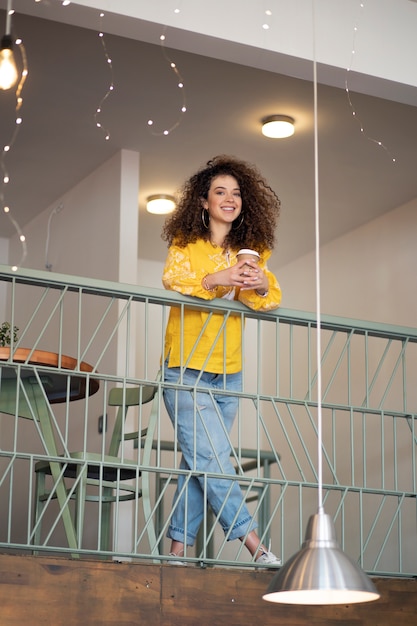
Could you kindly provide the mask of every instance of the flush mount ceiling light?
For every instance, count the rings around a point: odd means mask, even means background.
[[[157,195],[152,195],[147,198],[147,211],[152,214],[156,214],[160,215],[167,214],[171,213],[175,208],[175,199],[173,196],[164,194],[155,194]]]
[[[262,119],[262,132],[264,136],[272,138],[285,138],[293,135],[295,130],[294,125],[295,121],[292,117],[285,115],[270,115]]]

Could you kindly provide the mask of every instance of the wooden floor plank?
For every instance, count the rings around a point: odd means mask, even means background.
[[[159,565],[149,562],[119,562],[0,554],[0,626],[21,626],[27,622],[36,626],[50,625],[83,626],[93,625],[112,626],[224,626],[275,626],[279,624],[287,626],[391,626],[415,626],[417,622],[417,581],[409,579],[377,579],[375,583],[382,597],[375,602],[346,606],[298,606],[274,604],[261,599],[274,573],[270,570],[256,570],[233,568],[217,568],[181,567],[167,564]]]

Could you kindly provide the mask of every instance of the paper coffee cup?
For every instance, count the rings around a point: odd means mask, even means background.
[[[257,262],[259,261],[260,257],[259,253],[257,251],[249,249],[242,249],[237,252],[237,257],[238,261],[251,259]]]

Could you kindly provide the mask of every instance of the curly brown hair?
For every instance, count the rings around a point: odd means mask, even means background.
[[[210,160],[184,183],[182,188],[177,208],[166,220],[162,232],[162,237],[170,246],[174,241],[177,246],[183,247],[200,239],[208,240],[210,236],[210,230],[204,226],[202,219],[202,199],[207,199],[212,180],[219,175],[229,175],[234,177],[239,184],[242,201],[242,210],[240,215],[233,224],[223,245],[233,249],[248,248],[257,249],[260,253],[268,249],[273,250],[275,242],[275,231],[280,211],[281,204],[278,197],[255,166],[231,156],[225,155],[219,155]]]

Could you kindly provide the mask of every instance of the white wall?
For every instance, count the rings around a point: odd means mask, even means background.
[[[159,288],[163,289],[162,278],[162,274],[165,261],[165,258],[158,262],[152,261],[142,258],[138,258],[138,284],[147,287]],[[140,249],[139,254],[140,256]]]
[[[137,258],[137,236],[138,154],[122,150],[61,197],[24,227],[28,252],[25,262],[26,267],[44,270],[46,265],[46,246],[49,220],[50,228],[48,252],[48,261],[52,266],[52,271],[94,278],[117,280],[136,281],[136,263],[131,261]],[[11,238],[9,264],[19,261],[21,251],[17,235]],[[63,208],[52,214],[62,204]]]
[[[417,257],[416,235],[417,229],[417,198],[403,205],[322,247],[320,251],[321,281],[321,308],[323,314],[327,314],[390,324],[417,327],[417,298],[416,279]],[[282,307],[314,312],[316,308],[315,287],[315,257],[313,252],[279,269],[279,278],[283,291]]]

